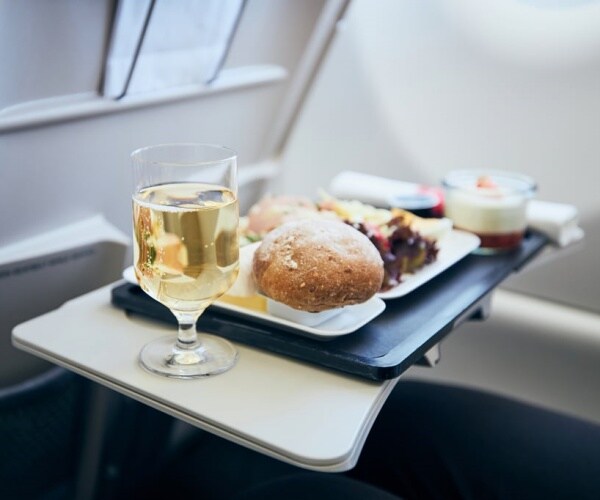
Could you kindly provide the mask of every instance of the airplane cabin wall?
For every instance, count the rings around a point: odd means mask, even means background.
[[[575,2],[509,1],[378,0],[354,0],[338,31],[285,150],[279,190],[315,196],[319,187],[326,188],[330,179],[342,170],[356,170],[404,180],[438,185],[445,172],[460,168],[502,169],[527,173],[539,182],[538,198],[577,205],[585,235],[584,245],[532,270],[525,270],[513,278],[492,299],[491,317],[485,322],[467,322],[442,342],[440,363],[432,368],[412,367],[405,376],[484,389],[600,422],[600,379],[597,368],[600,363],[600,89],[600,1]]]
[[[168,99],[153,99],[152,95],[141,105],[131,105],[137,99],[126,97],[117,103],[99,95],[103,56],[109,33],[114,0],[58,0],[46,3],[35,0],[24,0],[0,3],[0,265],[5,250],[30,239],[100,214],[112,225],[127,235],[131,234],[131,180],[129,156],[134,149],[152,144],[170,142],[209,142],[223,144],[238,151],[240,171],[269,160],[272,153],[266,149],[281,106],[326,0],[293,1],[248,0],[223,71],[231,83],[235,78],[241,81],[219,91],[219,80],[209,89],[172,89]],[[10,334],[17,316],[20,322],[59,306],[58,300],[65,300],[118,278],[125,262],[111,262],[105,269],[77,273],[78,285],[66,291],[64,283],[76,280],[73,276],[61,281],[58,268],[51,279],[41,274],[37,280],[32,277],[18,290],[11,290],[13,281],[0,279],[0,297],[35,297],[31,304],[23,303],[19,314],[0,315],[0,387],[47,368],[41,360],[10,347]],[[15,274],[20,264],[17,257],[2,271],[7,275]],[[248,191],[242,191],[240,205],[247,206],[253,200],[247,199]],[[6,309],[12,301],[3,300]]]
[[[510,281],[511,288],[600,313],[600,174],[600,1],[557,2],[497,0],[491,2],[424,0],[419,2],[390,0],[354,0],[341,25],[287,145],[279,190],[314,196],[339,170],[358,170],[400,179],[437,185],[448,170],[466,168],[501,169],[528,173],[539,182],[538,198],[577,205],[586,237],[583,249]]]
[[[122,109],[49,123],[32,123],[27,126],[3,126],[3,122],[21,114],[28,116],[32,108],[45,112],[41,104],[37,109],[35,99],[50,99],[63,93],[84,96],[97,93],[100,82],[102,55],[106,42],[103,38],[110,20],[110,2],[60,0],[52,3],[52,16],[34,0],[0,3],[0,66],[9,70],[1,70],[0,95],[10,96],[13,109],[1,109],[9,103],[0,100],[0,227],[0,247],[85,218],[92,214],[103,213],[110,222],[123,231],[130,233],[130,190],[129,153],[137,148],[156,143],[194,141],[224,144],[238,151],[240,168],[269,159],[265,147],[281,103],[325,0],[312,0],[300,3],[271,0],[248,0],[224,68],[265,68],[278,76],[264,82],[207,94],[200,93],[136,108],[128,108],[124,98]],[[81,54],[88,54],[97,67],[81,66]],[[81,36],[82,26],[90,24],[95,35]],[[64,51],[78,39],[78,50]],[[76,68],[83,74],[73,81],[71,77]],[[15,31],[28,34],[17,37]]]

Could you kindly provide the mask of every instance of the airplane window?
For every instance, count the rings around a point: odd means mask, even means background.
[[[123,0],[118,3],[105,70],[103,94],[117,99],[129,94],[153,91],[190,84],[209,83],[216,78],[226,56],[243,9],[244,0]]]
[[[111,4],[107,1],[81,2],[74,1],[44,2],[33,0],[20,0],[16,2],[0,2],[0,114],[7,113],[14,107],[64,96],[96,95],[103,63],[103,54],[111,12]],[[82,22],[91,19],[95,22]]]

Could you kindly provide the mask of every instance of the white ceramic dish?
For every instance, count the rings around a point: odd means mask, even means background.
[[[465,231],[453,229],[438,242],[439,251],[437,260],[412,274],[406,274],[402,276],[403,281],[397,286],[390,290],[376,294],[378,297],[384,299],[393,299],[406,295],[433,278],[460,260],[479,247],[480,243],[480,239],[475,235]],[[123,271],[123,277],[128,281],[136,285],[137,283],[132,265]]]
[[[257,319],[264,323],[275,326],[283,326],[288,331],[293,331],[300,334],[321,340],[330,340],[354,332],[379,315],[385,310],[385,302],[376,296],[364,303],[347,307],[319,317],[323,321],[313,325],[303,324],[265,312],[258,311],[217,300],[211,307],[218,308],[242,317]],[[133,284],[137,283],[132,265],[123,271],[123,278]]]
[[[479,247],[480,243],[480,239],[474,234],[467,232],[453,229],[447,235],[437,242],[439,249],[437,260],[412,274],[404,274],[402,277],[402,282],[397,286],[385,292],[378,293],[377,296],[383,299],[392,299],[401,297],[409,293],[430,280],[454,264]]]
[[[331,339],[354,332],[379,315],[385,308],[385,304],[382,299],[394,299],[404,296],[430,280],[454,264],[479,247],[480,241],[478,237],[468,232],[457,230],[452,230],[445,237],[438,241],[439,251],[437,260],[412,274],[405,274],[401,284],[388,291],[380,293],[365,303],[344,308],[340,313],[325,319],[317,324],[303,324],[292,320],[291,316],[282,317],[266,312],[257,311],[231,304],[218,301],[214,303],[212,307],[217,307],[242,316],[255,318],[273,325],[285,326],[288,330],[293,329],[299,333],[324,340]],[[137,284],[133,267],[128,267],[123,273],[123,277],[132,284]],[[277,315],[281,312],[274,311]]]
[[[340,314],[345,310],[342,308],[337,308],[315,313],[297,310],[277,301],[267,298],[267,310],[270,315],[302,325],[312,327],[319,325],[339,314]]]
[[[233,312],[241,316],[254,318],[274,326],[283,326],[289,331],[293,330],[297,333],[321,340],[331,340],[337,337],[354,332],[379,315],[385,310],[385,302],[376,296],[363,303],[343,308],[339,313],[335,314],[317,325],[311,326],[275,316],[266,312],[260,312],[231,304],[217,301],[211,306]]]
[[[134,268],[133,266],[129,266],[123,271],[122,276],[125,280],[132,284],[138,284],[135,274]]]

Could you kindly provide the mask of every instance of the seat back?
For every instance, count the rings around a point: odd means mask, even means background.
[[[11,386],[0,389],[0,497],[5,499],[20,498],[68,497],[73,486],[81,444],[80,435],[82,412],[77,410],[83,403],[85,381],[80,377],[60,367],[54,367],[35,377]]]

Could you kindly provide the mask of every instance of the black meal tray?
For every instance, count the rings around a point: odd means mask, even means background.
[[[405,296],[386,301],[386,309],[382,314],[355,332],[325,341],[312,339],[250,317],[244,317],[220,308],[208,308],[199,320],[198,329],[215,333],[231,340],[318,365],[373,380],[383,380],[395,378],[422,358],[426,352],[446,336],[465,315],[477,309],[477,305],[499,284],[533,258],[548,242],[546,237],[530,230],[519,249],[504,254],[488,255],[470,254],[431,280]],[[149,297],[136,285],[127,283],[118,285],[112,289],[112,304],[122,309],[176,325],[174,317],[167,308]]]

